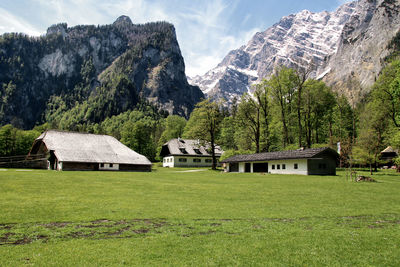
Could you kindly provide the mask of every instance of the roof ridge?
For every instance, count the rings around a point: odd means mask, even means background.
[[[45,131],[41,134],[49,132],[53,132],[65,133],[72,134],[81,134],[90,135],[103,136],[107,136],[115,138],[116,137],[110,136],[112,135],[102,134],[98,134],[86,132],[71,131],[55,129],[50,129]]]

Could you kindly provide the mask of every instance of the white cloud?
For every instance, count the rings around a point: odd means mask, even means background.
[[[355,0],[336,0],[338,4],[338,5],[342,5],[346,3],[352,2]]]
[[[15,16],[4,9],[0,7],[0,33],[11,32],[22,32],[29,35],[38,36],[42,33],[41,32],[33,26],[23,19],[16,16]]]

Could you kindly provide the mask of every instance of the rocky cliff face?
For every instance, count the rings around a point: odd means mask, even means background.
[[[297,14],[290,15],[282,18],[279,22],[263,32],[256,33],[248,44],[236,50],[230,52],[217,67],[209,71],[203,76],[198,76],[191,79],[191,83],[199,85],[203,92],[209,96],[215,98],[224,98],[229,101],[234,96],[240,97],[245,92],[251,90],[251,85],[270,75],[276,67],[282,66],[308,68],[310,64],[315,65],[314,69],[323,65],[325,58],[331,54],[336,52],[339,39],[345,22],[348,21],[355,9],[357,3],[349,3],[342,6],[334,12],[327,12],[315,13],[305,10]],[[316,70],[312,75],[316,76]]]
[[[400,1],[394,0],[363,0],[356,3],[355,11],[345,25],[341,34],[338,45],[338,51],[328,59],[325,66],[321,70],[324,80],[336,90],[340,91],[346,95],[351,100],[357,102],[364,95],[370,91],[371,87],[382,69],[386,59],[392,52],[390,43],[400,33]]]
[[[79,26],[68,28],[66,24],[57,24],[48,29],[46,35],[39,37],[30,37],[20,34],[5,34],[0,37],[0,124],[12,123],[18,127],[29,128],[36,123],[43,122],[45,110],[50,110],[49,105],[55,104],[50,100],[60,96],[68,107],[72,108],[75,102],[89,101],[89,99],[102,99],[102,93],[107,92],[107,97],[118,95],[118,100],[125,108],[116,108],[100,107],[110,112],[103,113],[105,117],[129,109],[133,109],[139,98],[146,99],[161,109],[187,117],[191,111],[203,95],[198,87],[189,85],[186,80],[184,64],[176,37],[173,25],[164,22],[135,25],[127,16],[121,16],[112,25],[98,26]],[[122,77],[128,77],[125,88],[117,88],[125,85],[120,82]],[[128,94],[118,94],[118,90]],[[112,105],[118,106],[119,102]]]
[[[334,12],[313,13],[305,11],[282,18],[280,22],[263,32],[255,34],[248,44],[236,50],[230,52],[219,65],[202,76],[198,76],[191,79],[191,83],[199,85],[203,92],[212,98],[223,98],[230,102],[234,96],[239,97],[245,92],[251,90],[251,85],[271,75],[276,68],[283,65],[288,67],[308,69],[314,69],[309,77],[323,79],[335,90],[340,91],[348,96],[350,100],[358,101],[370,88],[382,68],[386,57],[391,53],[390,44],[398,35],[400,27],[399,0],[360,0],[355,2],[344,4]]]

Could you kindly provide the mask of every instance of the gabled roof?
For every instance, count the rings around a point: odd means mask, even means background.
[[[138,165],[151,165],[151,162],[144,156],[135,152],[120,142],[112,136],[91,134],[84,133],[50,130],[45,132],[36,139],[35,142],[43,142],[45,145],[48,151],[53,150],[58,160],[64,162],[75,162],[98,163],[133,164]]]
[[[264,161],[274,160],[295,159],[301,159],[314,158],[323,153],[326,152],[330,154],[334,157],[338,157],[337,151],[327,147],[323,148],[318,148],[304,149],[284,151],[272,152],[259,153],[255,154],[243,155],[239,155],[233,156],[220,162],[223,163],[230,163],[243,162]]]
[[[204,156],[210,157],[212,155],[208,151],[210,147],[210,143],[206,143],[206,145],[201,145],[203,144],[199,140],[183,139],[179,138],[177,139],[172,139],[163,145],[160,155],[162,157],[170,155],[174,155],[199,156],[199,157]],[[220,156],[224,151],[216,144],[215,151],[216,156]]]
[[[390,146],[389,145],[386,149],[381,152],[382,153],[394,153],[398,154],[398,150],[392,149],[394,148]]]

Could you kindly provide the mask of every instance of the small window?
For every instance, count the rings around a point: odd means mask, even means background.
[[[181,153],[185,154],[189,154],[188,153],[185,148],[179,148],[179,151],[180,149]]]
[[[298,169],[298,164],[296,162],[294,165],[294,169]]]
[[[194,149],[194,151],[196,154],[200,154],[201,155],[202,154],[200,150],[198,149]]]
[[[200,163],[201,161],[201,159],[193,159],[193,162]]]
[[[282,164],[282,169],[286,169],[286,165],[284,164]]]
[[[113,164],[109,164],[109,167],[112,168],[113,166]]]
[[[212,160],[210,159],[205,159],[205,162],[208,163],[212,163]]]
[[[187,159],[185,158],[179,158],[179,162],[187,162]]]
[[[272,169],[275,170],[275,165],[272,165]]]
[[[277,169],[280,170],[280,164],[277,164]]]
[[[104,167],[104,163],[102,163],[101,162],[100,167]]]

